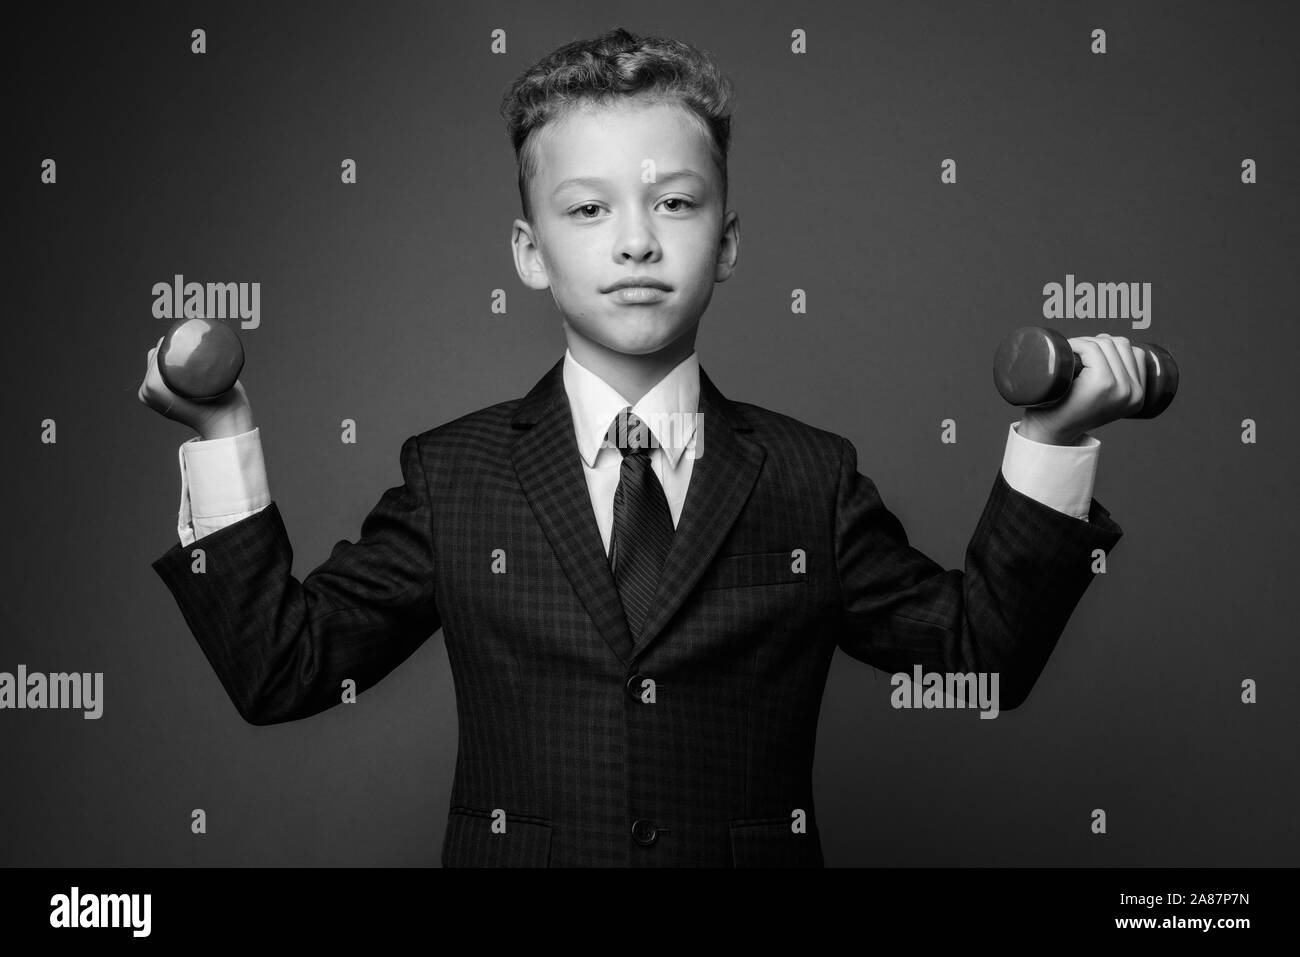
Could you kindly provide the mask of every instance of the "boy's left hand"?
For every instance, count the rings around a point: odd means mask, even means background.
[[[1103,335],[1068,338],[1071,349],[1082,359],[1083,368],[1063,399],[1048,408],[1023,410],[1018,434],[1033,441],[1056,445],[1073,445],[1084,433],[1114,420],[1126,417],[1141,409],[1145,399],[1146,361],[1144,350],[1131,345],[1127,338]]]

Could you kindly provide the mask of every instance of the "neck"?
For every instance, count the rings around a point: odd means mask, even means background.
[[[568,347],[574,358],[584,367],[602,379],[630,403],[634,405],[670,372],[693,352],[697,327],[692,327],[687,333],[657,352],[635,355],[618,352],[581,335],[565,320],[564,327]]]

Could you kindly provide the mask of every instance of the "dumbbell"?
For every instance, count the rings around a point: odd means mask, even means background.
[[[1060,401],[1069,391],[1074,380],[1084,368],[1082,360],[1071,348],[1066,336],[1045,327],[1026,326],[1014,330],[1003,339],[995,355],[993,368],[995,385],[1004,399],[1014,406],[1036,408],[1048,406]],[[1176,395],[1179,379],[1178,368],[1169,352],[1159,345],[1135,342],[1131,344],[1143,350],[1146,373],[1144,402],[1140,410],[1127,417],[1142,419],[1155,417],[1166,409]]]
[[[165,385],[173,392],[192,401],[209,402],[218,400],[233,387],[244,365],[245,357],[241,341],[232,328],[223,322],[201,318],[179,319],[170,327],[157,352],[158,369]]]

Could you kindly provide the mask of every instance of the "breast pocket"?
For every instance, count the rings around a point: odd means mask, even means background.
[[[813,558],[800,550],[792,548],[787,550],[726,555],[718,556],[705,572],[698,586],[702,589],[733,588],[766,585],[807,583]]]

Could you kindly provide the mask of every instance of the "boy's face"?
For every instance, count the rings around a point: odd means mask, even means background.
[[[515,220],[512,243],[518,275],[533,289],[549,288],[562,315],[571,350],[577,342],[587,352],[608,350],[625,355],[646,356],[668,350],[689,354],[698,322],[710,300],[714,284],[730,277],[738,256],[738,219],[735,211],[723,214],[721,180],[702,130],[684,119],[686,109],[673,103],[623,102],[616,106],[584,105],[538,131],[539,170],[529,186],[534,221]],[[667,290],[616,290],[615,283],[633,277],[648,277],[667,286]]]

